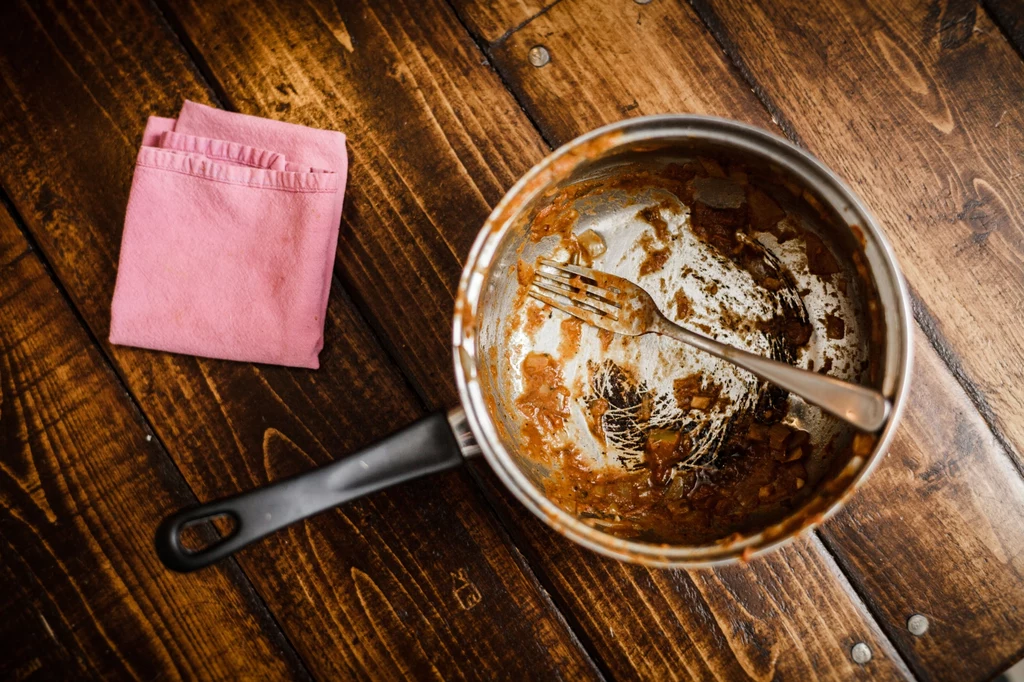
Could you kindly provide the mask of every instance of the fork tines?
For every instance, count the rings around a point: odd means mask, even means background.
[[[620,308],[612,292],[597,285],[594,271],[584,267],[560,263],[547,259],[541,259],[528,292],[530,296],[542,302],[593,324],[596,319],[603,317],[618,319]],[[541,268],[549,268],[552,272]]]

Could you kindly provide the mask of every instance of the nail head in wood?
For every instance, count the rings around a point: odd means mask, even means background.
[[[912,635],[920,637],[925,634],[929,627],[929,621],[924,615],[918,614],[914,614],[907,620],[907,628]]]
[[[872,652],[869,646],[863,642],[858,642],[851,648],[851,656],[853,661],[858,664],[863,665],[869,662],[872,658]]]
[[[542,45],[536,45],[529,50],[528,55],[529,62],[535,67],[539,68],[544,66],[550,62],[550,54],[546,47]]]

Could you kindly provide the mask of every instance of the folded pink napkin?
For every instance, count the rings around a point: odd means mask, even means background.
[[[186,101],[177,119],[150,117],[137,160],[126,216],[111,316],[110,343],[224,359],[317,368],[347,173],[346,137],[341,133],[227,112]]]

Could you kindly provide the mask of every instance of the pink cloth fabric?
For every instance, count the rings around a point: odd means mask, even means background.
[[[110,343],[224,359],[318,368],[347,172],[344,134],[228,112],[186,101],[177,119],[150,117],[137,160],[126,216],[111,316]]]

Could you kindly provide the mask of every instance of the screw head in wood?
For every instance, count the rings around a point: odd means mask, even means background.
[[[535,67],[539,68],[544,66],[550,62],[550,54],[546,47],[542,45],[536,45],[529,50],[528,55],[529,62]]]
[[[872,652],[869,646],[863,642],[858,642],[851,648],[851,657],[854,662],[861,665],[868,663],[872,657]]]
[[[907,628],[912,635],[920,637],[925,634],[929,627],[929,621],[924,615],[918,614],[914,614],[907,620]]]
[[[651,0],[635,0],[633,1],[637,4],[644,5],[648,4],[653,1]]]

